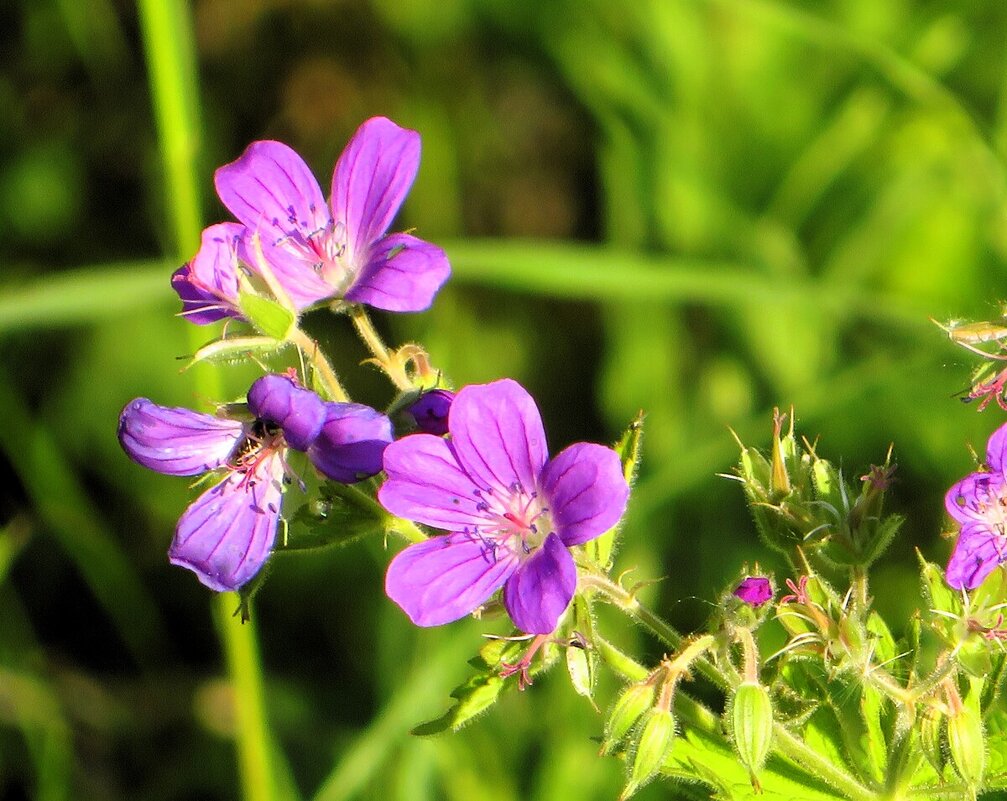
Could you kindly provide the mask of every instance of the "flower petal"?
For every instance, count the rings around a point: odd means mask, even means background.
[[[525,389],[514,380],[505,379],[488,384],[467,386],[458,393],[452,407],[449,422],[453,448],[464,471],[485,488],[494,488],[512,494],[515,483],[527,494],[536,490],[539,476],[548,456],[547,445],[539,411],[534,401]]]
[[[556,531],[566,546],[581,544],[604,533],[618,523],[625,510],[629,494],[629,490],[618,455],[611,449],[597,444],[577,443],[565,449],[547,464],[542,472],[541,488]]]
[[[989,510],[999,509],[999,500],[1005,490],[1007,479],[1000,473],[975,472],[963,478],[949,489],[945,497],[945,507],[951,517],[956,521],[963,524],[985,520]]]
[[[318,436],[307,451],[310,461],[324,475],[333,480],[350,484],[381,472],[383,453],[393,439],[392,422],[383,414],[363,404],[330,402],[325,404],[326,414],[325,421]]]
[[[178,522],[174,539],[169,550],[169,560],[174,564],[192,570],[203,584],[217,591],[237,590],[257,574],[268,557],[274,541],[279,518],[282,494],[283,461],[277,452],[269,456],[257,465],[254,475],[233,472],[223,481],[206,491],[190,505]]]
[[[301,157],[287,145],[274,141],[258,141],[251,143],[237,160],[217,169],[214,180],[220,200],[250,232],[259,231],[263,239],[274,243],[286,237],[306,238],[330,224],[329,212],[317,181]]]
[[[319,435],[326,420],[326,404],[318,395],[296,383],[292,378],[284,375],[270,374],[257,379],[250,388],[247,397],[249,409],[258,419],[277,425],[283,430],[284,438],[291,447],[305,452]]]
[[[129,457],[143,466],[166,475],[197,475],[222,466],[245,437],[245,426],[241,422],[223,419],[181,408],[159,406],[144,397],[130,401],[121,414],[118,427],[119,441]]]
[[[418,312],[429,308],[437,292],[450,275],[451,269],[446,255],[441,248],[409,234],[392,234],[381,239],[370,252],[367,263],[345,295],[346,299],[388,311],[405,312]]]
[[[470,530],[487,522],[479,507],[482,503],[476,493],[478,488],[460,466],[451,445],[440,437],[428,434],[414,434],[392,443],[384,450],[383,463],[387,476],[378,493],[378,499],[389,512],[400,517],[450,531]]]
[[[459,533],[436,537],[411,545],[396,555],[389,565],[385,582],[386,593],[418,626],[436,626],[459,619],[481,605],[504,583],[514,570],[517,561],[513,558],[495,559],[498,552],[473,535]]]
[[[200,249],[190,262],[177,270],[172,276],[171,283],[183,304],[182,315],[191,322],[201,325],[211,323],[227,317],[242,318],[238,306],[239,285],[237,259],[237,244],[245,229],[237,223],[223,223],[210,226],[202,232]]]
[[[1007,539],[993,531],[988,525],[977,523],[962,528],[957,541],[946,571],[946,579],[949,585],[956,589],[972,589],[979,586],[994,568],[1007,558]]]
[[[556,628],[559,619],[568,606],[576,588],[577,578],[576,569],[572,556],[556,534],[550,534],[544,541],[541,548],[536,551],[521,564],[507,582],[504,588],[503,598],[506,609],[517,627],[528,634],[549,634]]]
[[[296,308],[302,310],[333,295],[336,290],[321,277],[315,268],[320,258],[314,255],[303,236],[285,236],[278,240],[270,236],[258,236],[258,248],[262,248],[260,254],[255,244],[255,231],[244,229],[245,233],[238,245],[238,258],[257,274],[262,274],[264,268],[261,263],[263,259]]]
[[[347,241],[346,259],[360,269],[374,242],[384,235],[401,205],[417,173],[420,155],[420,138],[417,132],[400,127],[386,117],[375,117],[364,122],[358,129],[337,161],[332,179],[331,200],[332,214],[337,226],[341,223],[345,226]]]
[[[990,437],[988,441],[986,459],[986,464],[992,472],[1003,473],[1007,462],[1007,423],[998,428]]]

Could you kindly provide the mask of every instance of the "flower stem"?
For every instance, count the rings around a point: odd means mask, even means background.
[[[359,305],[350,306],[349,314],[356,330],[364,343],[372,354],[374,363],[378,365],[396,387],[401,390],[408,390],[413,388],[412,382],[407,375],[403,366],[395,356],[388,349],[374,327],[364,307]]]
[[[274,779],[264,700],[262,673],[255,628],[252,622],[242,623],[233,615],[236,599],[232,593],[219,593],[214,600],[214,612],[218,631],[223,644],[234,697],[236,738],[238,742],[238,768],[245,801],[270,801],[274,796]]]
[[[316,342],[309,337],[299,328],[294,328],[288,336],[289,340],[299,348],[306,356],[314,368],[331,400],[347,403],[350,399],[330,363]]]

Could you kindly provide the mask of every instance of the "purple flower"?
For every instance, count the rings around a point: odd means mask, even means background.
[[[218,169],[214,177],[218,195],[240,224],[224,224],[227,229],[204,233],[203,246],[194,260],[172,279],[194,322],[209,322],[212,315],[234,314],[237,307],[237,283],[229,281],[229,270],[235,259],[257,273],[259,261],[253,239],[257,233],[265,262],[298,310],[327,299],[340,298],[390,311],[419,311],[427,309],[451,270],[443,250],[408,233],[386,233],[417,173],[420,153],[420,135],[380,116],[363,122],[339,158],[332,179],[330,203],[326,203],[319,184],[301,157],[287,145],[274,141],[254,141],[237,160]],[[229,242],[235,229],[240,234],[225,252],[220,240]]]
[[[407,411],[413,418],[417,426],[422,432],[438,436],[442,436],[448,433],[448,414],[456,393],[444,389],[433,389],[422,393],[419,398],[410,405]]]
[[[760,576],[751,576],[745,578],[733,592],[733,595],[751,607],[758,608],[771,599],[773,595],[772,585],[768,578]]]
[[[386,592],[418,626],[433,626],[457,620],[478,607],[502,586],[504,604],[517,627],[526,633],[551,633],[576,590],[577,572],[569,548],[597,537],[618,523],[630,493],[616,452],[600,445],[578,442],[549,460],[540,414],[531,396],[515,381],[503,380],[464,388],[455,396],[449,420],[450,440],[428,434],[413,434],[388,446],[383,461],[388,478],[379,492],[379,500],[393,514],[451,532],[407,547],[391,561],[386,577]]]
[[[946,581],[955,589],[972,589],[980,585],[994,568],[1007,559],[1007,533],[1004,526],[1007,521],[1007,481],[1004,470],[1007,459],[1007,425],[1003,425],[992,434],[987,445],[986,465],[990,470],[970,474],[951,487],[945,498],[945,505],[949,514],[960,526],[960,533],[946,571]]]
[[[129,456],[143,466],[168,475],[194,475],[218,469],[225,470],[223,478],[195,500],[181,516],[169,552],[170,562],[192,570],[203,584],[217,591],[237,590],[257,574],[268,557],[275,539],[287,473],[286,454],[289,448],[304,451],[323,475],[348,484],[381,470],[381,451],[391,440],[391,424],[385,416],[358,404],[327,403],[286,375],[266,375],[256,381],[248,392],[248,406],[255,419],[250,422],[224,419],[180,408],[163,407],[142,398],[130,402],[121,414],[118,433],[121,445]],[[332,427],[333,417],[344,421],[344,425]]]

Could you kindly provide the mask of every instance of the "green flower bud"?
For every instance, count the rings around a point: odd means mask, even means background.
[[[675,734],[675,719],[670,711],[654,707],[644,717],[639,727],[639,731],[629,773],[629,780],[620,797],[620,801],[626,800],[657,773],[671,749]]]
[[[616,701],[610,713],[606,726],[605,738],[600,753],[606,756],[621,741],[637,722],[644,713],[653,705],[655,692],[654,687],[648,683],[636,683],[626,688]]]
[[[938,773],[938,775],[942,775],[946,760],[946,756],[942,744],[945,731],[945,719],[943,714],[933,707],[925,707],[920,723],[920,742],[921,748],[926,758]]]
[[[947,719],[947,740],[952,763],[958,776],[968,785],[974,788],[981,782],[985,770],[986,750],[982,722],[978,711],[967,703]]]
[[[771,698],[768,689],[758,683],[746,682],[737,687],[729,713],[732,737],[740,760],[750,771],[753,785],[757,786],[756,774],[763,766],[771,748],[773,732],[773,711]]]

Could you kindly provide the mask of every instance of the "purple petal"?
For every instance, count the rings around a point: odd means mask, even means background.
[[[542,472],[541,487],[557,533],[566,546],[577,545],[603,534],[618,523],[625,510],[629,494],[629,490],[618,455],[611,448],[589,443],[577,443],[567,448],[550,461]]]
[[[461,468],[449,443],[439,437],[427,434],[414,434],[390,444],[384,452],[383,465],[388,477],[378,492],[378,500],[392,514],[442,529],[456,531],[483,525],[487,520],[479,508],[481,502],[475,493],[478,488]]]
[[[988,525],[977,523],[963,527],[960,533],[946,571],[946,579],[949,585],[956,589],[972,589],[979,586],[994,568],[1007,558],[1007,539],[993,531]]]
[[[242,318],[238,306],[239,284],[237,258],[237,243],[244,231],[244,227],[235,223],[222,223],[208,227],[202,232],[200,249],[190,262],[177,270],[172,276],[171,283],[183,304],[182,315],[191,322],[201,325],[211,323],[229,317]]]
[[[371,250],[371,245],[384,235],[408,192],[418,169],[420,153],[420,138],[417,132],[402,128],[384,117],[375,117],[364,122],[358,129],[337,161],[332,180],[331,203],[333,217],[337,225],[344,224],[347,237],[347,260],[361,269]]]
[[[436,626],[459,619],[481,605],[504,583],[514,570],[517,561],[512,558],[496,560],[497,552],[470,534],[460,533],[435,537],[408,547],[397,555],[389,565],[385,582],[385,590],[390,599],[400,606],[415,624],[421,626]]]
[[[733,595],[748,605],[756,608],[761,606],[772,598],[773,594],[772,584],[767,577],[757,576],[751,576],[745,578],[733,592]]]
[[[956,521],[963,524],[985,520],[989,510],[998,508],[1007,481],[1001,473],[976,472],[966,476],[950,488],[945,497],[945,506],[950,516]]]
[[[141,465],[167,475],[193,475],[200,474],[224,465],[245,436],[245,426],[237,421],[227,420],[181,408],[159,406],[143,397],[130,402],[124,409],[120,417],[118,428],[119,441],[128,456]]]
[[[314,254],[306,238],[302,236],[285,236],[277,241],[271,236],[259,236],[259,242],[262,252],[260,256],[253,243],[254,232],[244,228],[246,233],[238,244],[238,258],[260,275],[264,270],[259,260],[265,259],[268,268],[282,286],[296,308],[302,310],[334,295],[337,291],[319,275],[315,267],[321,258]],[[327,236],[327,231],[316,235],[315,240],[320,240]]]
[[[261,460],[252,476],[234,471],[223,481],[205,492],[187,509],[179,521],[169,553],[169,559],[172,563],[192,570],[203,584],[217,591],[237,590],[257,574],[268,557],[274,541],[279,518],[282,493],[283,461],[279,453]]]
[[[326,404],[313,392],[300,386],[291,378],[284,375],[270,374],[257,379],[249,390],[247,397],[250,411],[260,420],[277,425],[283,430],[284,438],[292,448],[305,451],[319,435],[326,420]]]
[[[250,232],[259,231],[263,239],[274,243],[286,237],[306,238],[330,224],[329,212],[317,181],[301,157],[287,145],[274,141],[259,141],[251,143],[237,160],[221,167],[215,172],[215,183],[220,200]]]
[[[393,439],[391,421],[383,414],[361,403],[325,403],[326,417],[320,433],[307,451],[309,459],[322,474],[333,480],[349,484],[371,476],[381,471],[383,453]]]
[[[1007,423],[998,428],[990,437],[988,441],[986,459],[986,464],[990,470],[996,473],[1003,473],[1005,464],[1007,461]]]
[[[437,436],[442,436],[448,433],[448,415],[455,396],[452,391],[441,389],[434,389],[422,393],[418,399],[408,407],[407,411],[413,418],[420,431]]]
[[[439,247],[408,234],[392,234],[380,240],[370,252],[367,262],[345,296],[351,302],[363,303],[382,310],[401,312],[418,312],[429,308],[437,292],[450,275],[451,270],[446,254]]]
[[[453,447],[461,468],[484,487],[501,489],[504,493],[513,493],[515,483],[527,494],[536,490],[539,475],[548,456],[547,445],[539,411],[528,392],[513,380],[505,379],[488,384],[467,386],[458,393],[452,407],[449,424]]]
[[[560,617],[566,609],[576,588],[577,578],[576,569],[572,556],[556,534],[551,534],[546,537],[541,548],[524,560],[507,582],[504,588],[503,598],[506,609],[517,627],[528,634],[549,634],[555,629]]]

